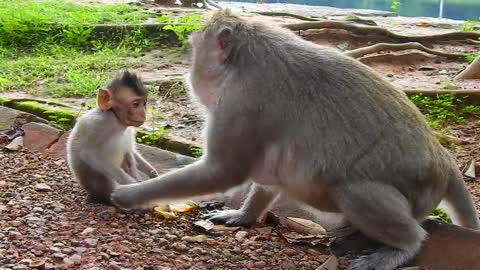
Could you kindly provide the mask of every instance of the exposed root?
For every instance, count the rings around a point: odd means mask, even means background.
[[[455,77],[456,80],[473,79],[480,79],[480,56],[478,56],[469,66]]]
[[[383,43],[379,43],[374,45],[345,52],[345,54],[354,58],[359,58],[369,54],[377,53],[381,51],[392,51],[413,50],[417,50],[425,52],[434,55],[442,56],[443,57],[455,59],[464,58],[465,54],[455,53],[448,53],[430,49],[417,42],[411,42],[407,43],[399,44]]]
[[[435,136],[442,145],[447,146],[452,143],[455,144],[460,145],[468,143],[468,141],[462,139],[457,137],[441,133],[442,132],[433,131],[434,136]]]
[[[410,52],[412,53],[400,54],[388,53],[372,55],[361,57],[357,59],[359,61],[367,65],[371,65],[375,63],[399,63],[403,65],[413,65],[417,63],[430,60],[434,57],[422,52]]]
[[[409,96],[414,95],[420,95],[432,97],[437,97],[437,95],[449,94],[459,98],[464,98],[467,104],[480,104],[480,90],[470,90],[472,89],[464,90],[419,90],[415,89],[415,90],[404,89],[403,91]]]
[[[282,26],[293,31],[316,29],[341,29],[364,35],[373,34],[382,35],[401,42],[420,42],[418,43],[429,42],[448,41],[457,40],[476,40],[480,38],[480,33],[476,32],[453,32],[441,34],[422,36],[412,36],[397,34],[384,28],[373,26],[362,26],[339,21],[325,20],[327,21],[309,22],[283,24]]]
[[[266,16],[275,16],[290,17],[295,18],[306,21],[321,21],[318,19],[313,18],[309,17],[306,17],[301,15],[285,12],[251,12],[254,13]]]

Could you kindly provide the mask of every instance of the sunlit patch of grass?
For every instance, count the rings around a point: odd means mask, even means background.
[[[106,49],[91,53],[74,50],[63,50],[59,49],[57,55],[22,56],[16,59],[4,59],[4,61],[0,61],[0,92],[12,90],[22,90],[26,92],[36,92],[36,89],[42,89],[44,93],[52,97],[78,97],[91,96],[101,86],[105,84],[110,75],[110,71],[117,70],[123,68],[129,68],[129,64],[132,60],[126,61],[120,57],[135,56],[133,51],[126,49]]]

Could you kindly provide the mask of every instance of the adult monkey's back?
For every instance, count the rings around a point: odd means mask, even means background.
[[[368,67],[339,53],[303,40],[286,29],[244,20],[232,15],[228,11],[215,14],[205,27],[192,35],[193,63],[190,77],[193,93],[208,110],[206,154],[196,163],[142,183],[119,187],[112,195],[113,202],[124,209],[140,208],[159,201],[224,191],[250,179],[260,184],[271,185],[288,194],[324,211],[341,212],[357,228],[370,237],[384,243],[385,247],[370,255],[354,261],[348,269],[392,269],[405,263],[417,253],[426,234],[419,223],[445,198],[456,211],[456,223],[469,228],[479,229],[477,213],[454,161],[433,136],[423,116],[401,91],[397,90]],[[257,185],[252,191],[243,209],[237,212],[238,216],[261,212],[274,196]],[[230,212],[225,214],[225,220],[236,216]]]

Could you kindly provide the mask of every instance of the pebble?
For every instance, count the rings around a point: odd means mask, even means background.
[[[43,208],[39,207],[34,207],[32,210],[32,212],[43,213],[44,212]]]
[[[163,238],[159,238],[157,241],[157,243],[159,246],[163,246],[168,244],[169,242],[167,239]]]
[[[107,270],[121,270],[121,267],[114,263],[110,263],[107,267]]]
[[[40,183],[35,185],[35,190],[40,191],[50,191],[51,189],[52,188],[48,185],[43,183]]]
[[[165,237],[167,239],[170,241],[176,240],[178,237],[175,235],[170,234],[166,234]]]
[[[255,267],[260,268],[265,268],[267,264],[265,263],[267,262],[261,261],[257,261],[259,262],[255,262],[254,265]]]
[[[80,264],[81,260],[81,256],[76,254],[75,254],[71,256],[70,259],[71,260],[76,264]]]
[[[90,227],[88,227],[82,231],[81,234],[82,235],[87,235],[92,233],[97,229]]]
[[[9,239],[14,240],[20,240],[23,236],[22,234],[16,231],[10,231],[9,234]]]
[[[88,238],[84,240],[84,241],[87,246],[87,247],[91,247],[92,248],[97,246],[98,240],[99,239]]]
[[[243,240],[247,237],[249,233],[246,231],[240,231],[235,234],[235,239],[239,241]]]
[[[15,266],[14,265],[13,270],[29,270],[29,267],[28,267],[24,265],[17,265],[19,266]]]
[[[282,250],[281,253],[289,256],[294,256],[299,254],[300,253],[296,250],[291,248],[286,248]]]
[[[188,248],[185,244],[179,243],[176,243],[172,244],[172,246],[175,250],[180,251],[184,251],[188,250]]]

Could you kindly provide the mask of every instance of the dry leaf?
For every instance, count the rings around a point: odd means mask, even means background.
[[[211,231],[216,232],[234,232],[242,228],[240,227],[228,227],[224,225],[214,225]]]
[[[9,144],[4,147],[5,148],[11,151],[16,151],[20,150],[23,146],[23,136],[19,136],[21,137],[17,137],[10,142]]]
[[[182,213],[190,211],[198,208],[198,206],[195,202],[191,201],[187,201],[185,202],[180,202],[174,203],[169,205],[170,209],[171,212],[178,213]]]
[[[335,240],[335,236],[323,235],[305,235],[294,232],[280,232],[280,235],[290,244],[305,244],[314,246],[319,245],[330,246],[333,241]]]
[[[331,256],[329,256],[329,257],[322,265],[315,269],[318,270],[337,270],[339,266],[338,260],[335,255],[334,257],[333,255]]]
[[[285,226],[289,229],[296,232],[305,234],[316,235],[322,235],[326,234],[326,230],[320,225],[310,220],[292,217],[287,217],[285,221]]]
[[[475,167],[475,161],[473,158],[469,163],[469,165],[465,167],[464,172],[463,174],[468,177],[474,179],[476,178]]]
[[[195,222],[194,223],[194,229],[201,232],[207,232],[209,231],[215,226],[211,221],[207,220],[200,220]]]

